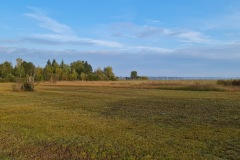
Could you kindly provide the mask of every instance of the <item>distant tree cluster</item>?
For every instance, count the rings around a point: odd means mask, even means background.
[[[79,80],[84,81],[97,81],[118,80],[113,72],[113,71],[112,67],[108,66],[103,69],[99,68],[97,70],[93,71],[92,66],[86,61],[80,61],[80,60],[72,62],[69,66],[69,64],[65,64],[63,60],[62,60],[60,64],[54,59],[52,61],[48,60],[45,66],[46,67],[37,67],[31,62],[27,62],[23,60],[19,57],[16,61],[16,65],[14,67],[11,62],[6,61],[0,64],[0,82],[14,82],[18,79],[26,79],[29,81],[48,81],[52,82],[61,81],[75,81]]]
[[[135,80],[148,80],[148,77],[146,76],[138,76],[137,71],[131,71],[130,75],[130,79]]]

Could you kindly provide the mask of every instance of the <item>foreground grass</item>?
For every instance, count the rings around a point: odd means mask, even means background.
[[[0,84],[0,159],[239,159],[240,155],[240,109],[239,92],[218,92],[212,91],[206,92],[146,89],[135,89],[132,87],[111,87],[111,82],[107,82],[105,86],[100,83],[96,83],[93,88],[88,85],[45,85],[38,86],[35,92],[30,93],[24,92],[11,92],[11,84]],[[128,84],[131,86],[136,84]]]

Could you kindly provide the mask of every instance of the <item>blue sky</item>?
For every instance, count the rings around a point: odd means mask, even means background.
[[[20,57],[26,61],[30,61],[39,66],[45,66],[48,59],[55,59],[59,62],[63,59],[66,64],[77,60],[86,60],[96,69],[100,67],[112,66],[117,76],[128,76],[132,70],[137,70],[139,75],[154,76],[178,76],[219,77],[240,77],[240,0],[234,0],[128,0],[73,0],[69,1],[65,0],[43,0],[39,1],[25,0],[3,0],[0,6],[0,63],[7,61],[12,61],[14,66],[16,58]]]

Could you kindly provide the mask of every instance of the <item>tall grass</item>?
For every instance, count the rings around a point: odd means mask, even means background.
[[[216,82],[219,82],[215,80],[165,80],[153,81],[149,80],[145,81],[134,81],[130,80],[128,81],[118,81],[110,82],[102,81],[98,82],[80,81],[70,82],[66,81],[62,81],[55,83],[57,84],[53,84],[46,82],[41,84],[41,85],[46,86],[53,86],[51,85],[58,86],[74,86],[95,87],[104,87],[119,88],[123,88],[144,89],[150,89],[171,90],[177,90],[198,91],[225,91],[236,92],[240,91],[240,87],[232,86],[227,85],[223,86]]]

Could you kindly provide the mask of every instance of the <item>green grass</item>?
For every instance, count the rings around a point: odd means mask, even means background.
[[[128,87],[116,87],[108,81],[108,85],[102,86],[73,86],[61,85],[37,86],[35,92],[11,92],[11,84],[0,84],[0,159],[239,159],[240,155],[240,92],[196,91],[169,90],[149,89],[143,89]]]

